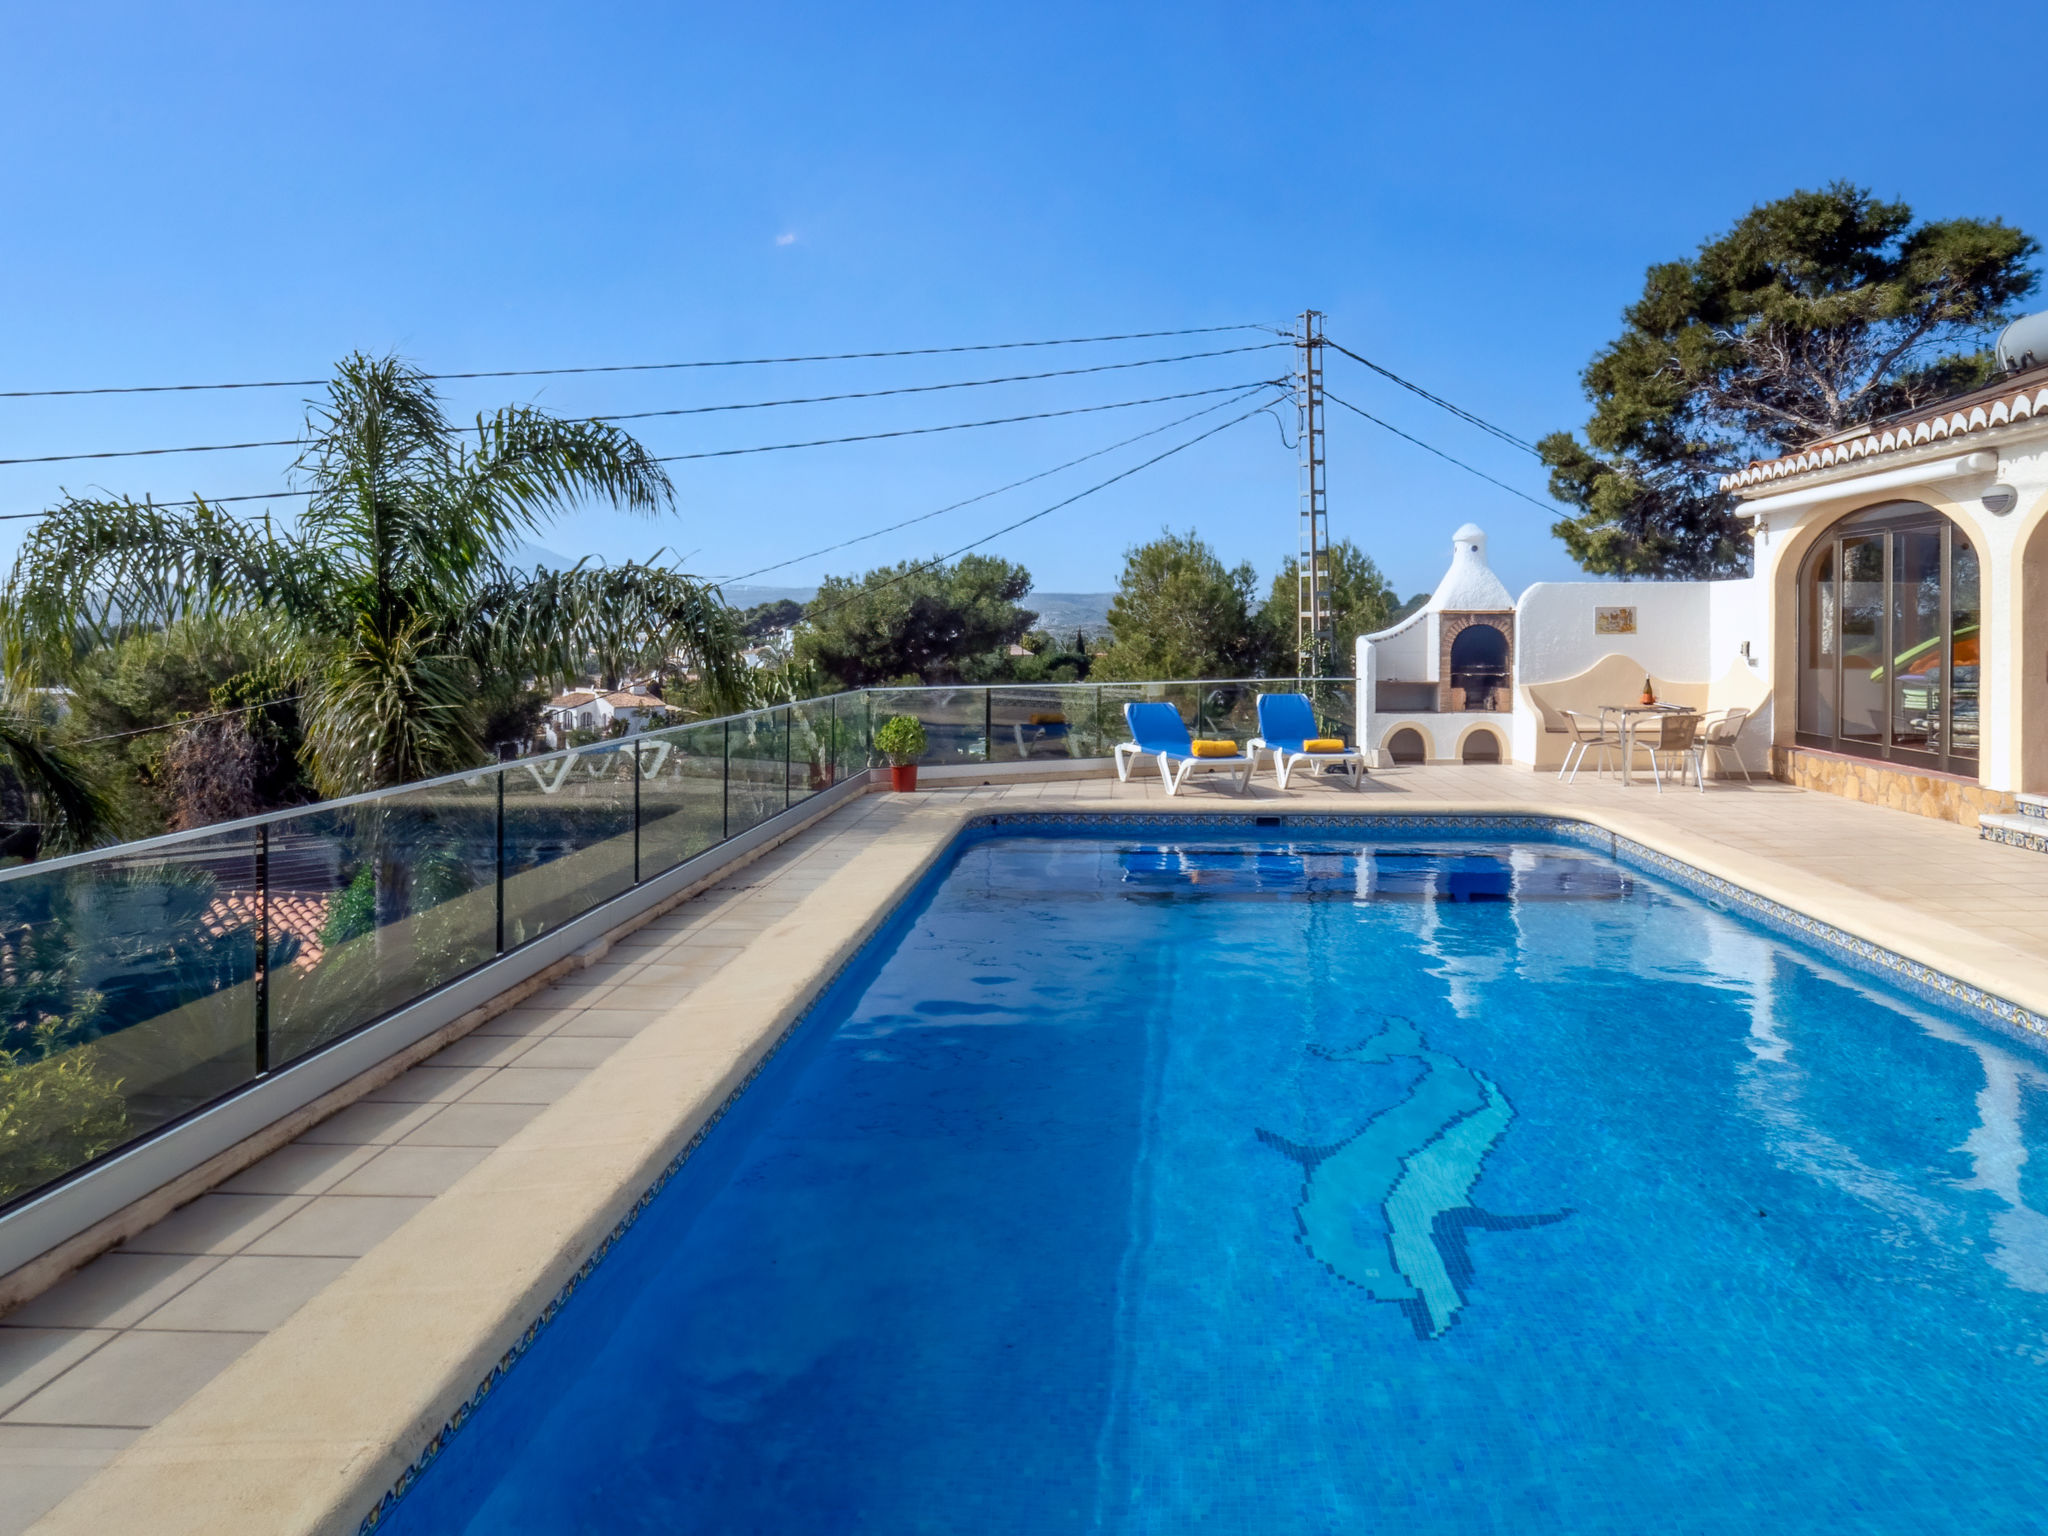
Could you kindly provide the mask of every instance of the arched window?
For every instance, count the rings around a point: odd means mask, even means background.
[[[1916,502],[1891,502],[1861,510],[1833,525],[1807,555],[1800,572],[1796,739],[1799,744],[1972,776],[1977,772],[1982,608],[1979,557],[1961,528],[1935,509]]]

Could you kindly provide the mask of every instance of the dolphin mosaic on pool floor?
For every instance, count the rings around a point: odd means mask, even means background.
[[[1568,1211],[1519,1216],[1495,1215],[1470,1202],[1485,1161],[1515,1118],[1513,1108],[1493,1081],[1448,1054],[1431,1050],[1412,1021],[1391,1017],[1377,1035],[1341,1051],[1311,1045],[1310,1053],[1331,1063],[1419,1061],[1425,1069],[1399,1101],[1380,1111],[1350,1136],[1325,1146],[1307,1147],[1260,1128],[1259,1139],[1302,1165],[1304,1180],[1297,1215],[1299,1241],[1334,1274],[1365,1291],[1373,1299],[1401,1306],[1420,1340],[1439,1338],[1457,1319],[1472,1272],[1466,1237],[1469,1227],[1500,1231],[1544,1226],[1562,1220]],[[1365,1238],[1359,1231],[1359,1216],[1369,1211],[1378,1213],[1384,1229]]]

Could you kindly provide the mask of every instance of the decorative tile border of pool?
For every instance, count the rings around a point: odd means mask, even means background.
[[[1182,833],[1193,829],[1241,832],[1248,826],[1312,832],[1486,832],[1539,835],[1586,847],[1651,870],[1701,896],[1736,907],[1780,934],[1821,944],[1865,972],[1908,987],[1915,995],[1972,1011],[1985,1021],[2048,1043],[2048,1018],[1631,839],[1576,817],[1535,814],[1491,813],[1147,813],[1077,812],[990,812],[968,817],[925,879],[949,867],[948,854],[982,833],[1035,830]],[[375,1531],[596,1269],[857,960],[891,931],[885,922],[824,978],[815,995],[591,1253],[359,1523],[359,1535]]]

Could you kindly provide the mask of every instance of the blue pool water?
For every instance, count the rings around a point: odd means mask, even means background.
[[[2048,1500],[2048,1105],[2048,1059],[1610,860],[1569,846],[1472,840],[1320,842],[1277,831],[1265,839],[1182,846],[1139,835],[973,841],[835,989],[391,1515],[399,1532],[1224,1532],[2036,1532]]]

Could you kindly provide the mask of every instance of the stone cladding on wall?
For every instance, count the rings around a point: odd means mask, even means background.
[[[2013,793],[1989,789],[1971,781],[1879,761],[1801,748],[1772,747],[1772,776],[1780,781],[1858,801],[1975,827],[1981,814],[2015,811],[2017,803]]]

